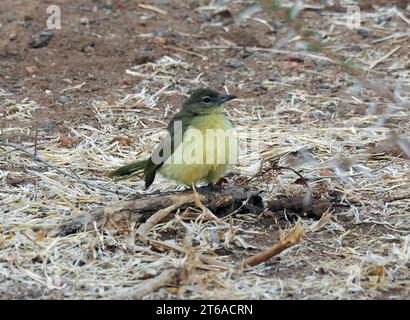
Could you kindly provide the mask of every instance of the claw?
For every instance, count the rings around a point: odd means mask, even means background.
[[[214,215],[211,211],[202,204],[201,199],[203,196],[198,193],[194,184],[192,184],[192,186],[194,197],[194,201],[197,207],[202,210],[202,212],[198,217],[197,219],[204,220],[218,220],[219,218]]]

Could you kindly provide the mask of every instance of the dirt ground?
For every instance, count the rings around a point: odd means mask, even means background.
[[[409,110],[410,88],[410,7],[406,1],[358,1],[361,11],[361,27],[353,30],[346,25],[346,7],[340,5],[328,6],[312,1],[304,3],[303,26],[320,34],[326,48],[347,58],[355,58],[366,70],[365,83],[319,53],[303,51],[301,38],[294,34],[277,51],[268,51],[289,33],[289,28],[279,21],[274,21],[269,11],[261,10],[240,22],[238,16],[252,1],[212,1],[60,0],[48,1],[2,0],[0,4],[0,108],[2,122],[0,169],[0,299],[73,299],[130,298],[311,299],[408,299],[410,295],[410,173]],[[215,221],[202,222],[181,219],[182,211],[156,226],[149,235],[154,239],[175,245],[184,250],[162,250],[141,242],[135,232],[139,224],[131,221],[61,237],[53,237],[47,233],[64,222],[92,209],[140,194],[182,189],[160,177],[150,190],[142,190],[143,183],[138,178],[114,183],[104,174],[128,161],[148,155],[159,142],[162,130],[192,89],[204,86],[235,93],[238,97],[225,112],[239,129],[256,128],[260,132],[262,154],[247,163],[251,167],[263,160],[264,174],[251,178],[244,165],[237,170],[243,174],[229,177],[227,185],[242,184],[261,191],[266,199],[305,193],[292,173],[267,170],[273,163],[289,166],[312,178],[315,199],[326,199],[333,207],[319,225],[316,217],[300,215],[306,231],[301,243],[260,265],[243,270],[202,261],[200,255],[211,255],[215,261],[235,266],[243,259],[277,243],[281,229],[290,229],[299,213],[280,208],[259,213],[245,212]],[[51,30],[51,40],[41,48],[33,48],[36,38],[46,29],[47,7],[52,4],[61,7],[61,30]],[[168,283],[141,295],[141,288],[165,270],[185,270],[175,283]],[[15,148],[15,144],[35,153],[47,163]]]

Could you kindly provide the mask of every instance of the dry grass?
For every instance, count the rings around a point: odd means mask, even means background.
[[[56,229],[61,223],[90,209],[115,201],[133,198],[136,193],[148,193],[166,190],[181,190],[179,186],[159,177],[150,190],[143,190],[143,182],[136,178],[115,184],[103,174],[126,162],[148,155],[160,140],[169,115],[177,111],[174,105],[158,104],[159,97],[166,99],[208,82],[189,60],[190,54],[177,51],[154,62],[132,67],[124,72],[141,80],[131,92],[118,91],[118,103],[111,105],[97,100],[94,105],[99,128],[85,125],[70,128],[72,136],[79,140],[72,148],[62,147],[59,136],[38,132],[37,156],[68,174],[62,173],[9,145],[0,148],[0,298],[58,298],[89,299],[112,298],[268,299],[296,298],[300,299],[409,298],[410,267],[410,174],[409,121],[410,79],[408,50],[410,41],[407,22],[388,9],[377,12],[377,17],[392,16],[394,23],[384,27],[374,23],[376,13],[362,15],[362,23],[379,36],[379,40],[354,52],[350,44],[340,40],[349,33],[337,23],[339,17],[330,14],[323,17],[321,32],[328,35],[328,46],[333,50],[361,61],[368,69],[367,79],[379,80],[383,88],[396,88],[394,100],[361,86],[352,76],[339,72],[329,61],[317,61],[308,68],[297,68],[292,76],[283,76],[279,83],[265,79],[262,88],[275,91],[275,100],[261,100],[259,96],[241,96],[227,112],[238,128],[256,128],[260,130],[262,156],[265,168],[272,162],[290,166],[312,179],[312,187],[341,205],[319,223],[306,217],[302,221],[306,232],[301,243],[280,253],[280,257],[254,267],[240,268],[240,260],[276,244],[279,238],[279,226],[289,229],[293,224],[287,213],[279,212],[272,216],[248,214],[235,215],[213,221],[185,220],[185,215],[199,212],[195,207],[184,212],[177,211],[171,218],[156,225],[147,235],[153,242],[143,242],[137,235],[138,224],[131,223],[60,237],[49,237],[46,232]],[[3,117],[6,121],[19,120],[23,127],[4,126],[3,139],[22,134],[34,136],[29,114],[39,106],[33,101],[13,101],[13,97],[0,90]],[[264,68],[280,73],[282,68],[296,68],[297,62],[278,60],[270,53],[255,58],[244,73],[239,71],[225,81],[228,88],[238,83],[237,93]],[[266,199],[291,192],[295,176],[286,172],[269,172],[250,180],[250,187],[263,190]],[[318,78],[341,89],[334,95],[329,89],[312,94],[300,83],[315,83]],[[200,51],[211,60],[233,49],[210,48],[226,45],[217,40],[205,45],[211,49]],[[260,167],[254,160],[244,157],[239,171],[252,175]],[[119,137],[128,137],[132,143],[120,143]],[[258,13],[259,22],[268,19],[264,13]],[[249,178],[235,176],[232,180],[242,182]],[[23,145],[26,149],[34,154],[33,145]],[[156,241],[169,247],[155,246]],[[385,55],[400,45],[390,56]]]

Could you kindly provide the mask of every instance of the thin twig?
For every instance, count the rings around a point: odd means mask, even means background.
[[[270,258],[280,253],[286,249],[295,245],[299,243],[304,233],[304,230],[302,225],[299,220],[296,225],[292,228],[286,236],[277,244],[272,248],[268,249],[257,254],[242,261],[241,267],[248,265],[249,266],[254,266],[266,261]]]
[[[168,49],[172,49],[177,51],[185,53],[202,58],[204,61],[208,60],[208,57],[198,53],[185,49],[173,46],[167,45],[168,46],[163,46]]]
[[[158,13],[162,15],[167,15],[167,13],[166,11],[151,5],[145,4],[138,4],[138,8],[139,7],[146,10],[152,11]]]
[[[6,136],[4,130],[4,124],[5,126],[4,121],[5,123],[4,116],[1,122],[1,127],[0,125],[2,140],[3,144],[6,144],[7,142]]]
[[[37,156],[37,152],[38,136],[38,126],[36,122],[35,129],[35,137],[34,152],[34,156]]]
[[[280,54],[292,57],[299,58],[308,58],[314,60],[330,62],[335,63],[331,58],[325,56],[317,55],[306,52],[299,52],[269,48],[251,47],[243,47],[234,45],[228,46],[216,45],[211,46],[196,46],[195,48],[206,50],[220,49],[225,50],[230,50],[228,49],[237,50],[244,50],[254,52],[263,52],[275,54]]]
[[[136,233],[144,240],[145,240],[150,230],[161,221],[167,217],[171,212],[177,209],[183,204],[185,203],[182,202],[178,202],[174,204],[158,211],[149,218],[145,223],[141,224]],[[193,200],[193,196],[192,198],[191,202]]]
[[[409,199],[410,199],[410,193],[408,194],[407,194],[396,196],[389,196],[384,198],[383,201],[386,202],[392,202],[400,200]]]
[[[164,271],[154,278],[150,279],[144,281],[141,286],[136,289],[131,289],[119,295],[112,297],[112,299],[130,299],[139,300],[163,287],[176,282],[178,277],[179,269],[172,268]]]
[[[388,58],[397,51],[401,48],[401,46],[397,46],[397,47],[393,49],[385,55],[379,59],[378,59],[372,63],[369,67],[369,70],[373,69],[376,66],[380,63],[384,61],[384,60]]]

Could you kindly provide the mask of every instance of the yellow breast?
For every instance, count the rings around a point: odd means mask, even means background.
[[[203,180],[207,182],[217,182],[226,172],[231,166],[237,162],[238,154],[238,144],[236,136],[228,119],[221,113],[197,116],[191,121],[191,125],[185,131],[182,142],[160,169],[160,173],[166,177],[187,185]]]

